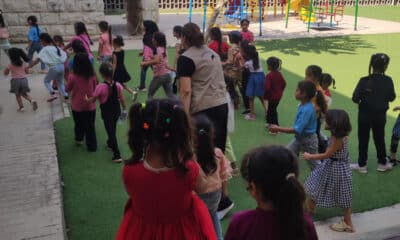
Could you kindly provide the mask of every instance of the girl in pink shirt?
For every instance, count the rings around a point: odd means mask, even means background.
[[[101,34],[99,38],[99,44],[98,55],[97,59],[102,63],[107,62],[111,63],[112,59],[112,39],[111,26],[105,21],[101,21],[99,24],[99,28],[101,32]]]
[[[250,44],[254,44],[254,36],[252,32],[248,29],[250,23],[248,19],[245,19],[241,20],[240,24],[242,31],[241,30],[242,40],[247,40]]]
[[[123,93],[122,95],[123,86],[119,83],[113,80],[113,69],[111,64],[105,62],[100,65],[99,71],[103,79],[104,79],[104,83],[100,83],[96,88],[92,97],[86,97],[85,101],[92,103],[98,99],[100,103],[101,114],[108,137],[107,143],[107,147],[111,149],[113,153],[112,161],[116,163],[122,162],[122,160],[117,141],[116,130],[117,132],[117,122],[119,118],[125,119],[127,115],[126,108],[126,103]],[[121,114],[121,108],[120,102],[123,110]]]
[[[91,45],[93,45],[93,43],[87,31],[85,24],[82,22],[76,22],[74,25],[75,32],[76,34],[75,36],[71,38],[70,43],[64,48],[67,49],[71,48],[71,45],[74,40],[79,40],[82,42],[85,49],[88,55],[90,60],[93,61],[93,54],[90,48]]]
[[[97,79],[93,67],[87,54],[83,53],[79,53],[74,56],[73,73],[69,73],[69,78],[66,85],[66,90],[71,94],[71,106],[74,123],[75,140],[77,145],[82,145],[85,138],[87,150],[94,153],[97,149],[97,143],[95,129],[96,105],[93,103],[89,103],[85,101],[85,96],[93,96],[97,83]]]
[[[162,86],[164,89],[165,93],[169,98],[173,98],[174,96],[172,89],[172,81],[168,64],[168,59],[166,47],[166,38],[164,34],[160,32],[156,32],[153,36],[153,42],[156,48],[156,54],[151,61],[144,61],[140,64],[143,67],[152,65],[153,69],[153,78],[150,84],[148,94],[148,99],[152,99],[157,90]]]
[[[11,48],[7,51],[11,62],[5,69],[3,74],[7,76],[11,71],[11,79],[10,83],[11,85],[10,92],[15,94],[17,102],[19,107],[18,111],[23,112],[24,108],[22,100],[22,96],[24,98],[32,104],[33,110],[37,110],[37,102],[33,100],[28,93],[30,89],[28,85],[28,81],[26,77],[26,73],[25,66],[23,61],[29,62],[29,58],[22,49],[16,48]]]
[[[212,219],[217,237],[218,240],[223,240],[222,228],[217,213],[218,206],[221,198],[222,193],[224,190],[224,195],[227,196],[227,189],[222,187],[224,182],[231,178],[231,172],[232,170],[229,166],[228,160],[219,148],[215,148],[213,143],[214,133],[213,125],[206,115],[199,114],[194,117],[195,129],[195,135],[196,157],[197,162],[200,166],[199,176],[197,178],[196,187],[195,191],[207,206]]]

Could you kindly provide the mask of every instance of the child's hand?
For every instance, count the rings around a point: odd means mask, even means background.
[[[309,152],[304,152],[303,157],[304,159],[309,160],[311,159],[312,154],[308,153]]]
[[[121,112],[120,119],[122,121],[126,120],[127,116],[127,112],[128,111],[124,110]]]
[[[141,52],[139,52],[138,56],[143,56],[143,51]]]
[[[393,108],[393,111],[399,111],[400,110],[400,106],[397,106]]]
[[[85,97],[84,99],[87,103],[89,100],[89,99],[87,95],[85,93]]]
[[[140,64],[142,67],[146,66],[145,62],[141,62]]]
[[[270,132],[274,133],[278,133],[279,131],[279,126],[278,126],[274,124],[270,124],[268,128]]]

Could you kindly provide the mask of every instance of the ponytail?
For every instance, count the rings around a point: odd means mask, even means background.
[[[91,46],[92,44],[93,46],[93,41],[92,41],[88,32],[86,31],[88,30],[85,30],[85,34],[86,34],[89,40]]]
[[[39,35],[39,39],[48,44],[52,44],[56,49],[57,51],[57,55],[60,56],[61,56],[61,52],[59,48],[57,47],[55,43],[51,37],[48,33],[42,33]]]
[[[143,114],[142,103],[136,103],[130,108],[129,115],[129,119],[130,125],[128,133],[128,144],[132,152],[132,156],[125,162],[128,164],[134,164],[139,162],[142,158],[144,154],[144,149],[145,145],[144,138]]]
[[[255,71],[260,67],[259,58],[258,52],[256,51],[255,50],[255,54],[253,58],[252,57],[253,63],[253,67]]]
[[[326,114],[327,110],[328,109],[327,104],[325,100],[324,93],[322,91],[318,90],[316,92],[316,103],[319,108],[320,108],[320,112],[324,114]]]

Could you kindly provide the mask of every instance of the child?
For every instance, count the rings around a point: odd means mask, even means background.
[[[207,208],[201,200],[193,193],[199,173],[199,167],[193,159],[191,130],[188,116],[180,102],[168,99],[151,100],[144,104],[134,104],[131,108],[129,114],[130,128],[128,132],[128,142],[133,156],[124,164],[122,177],[129,199],[126,204],[123,218],[115,240],[138,239],[177,239],[198,240],[202,239],[215,240],[216,234]]]
[[[79,53],[83,53],[87,54],[86,50],[82,42],[83,41],[77,40],[73,40],[71,44],[72,53],[68,62],[68,68],[72,73],[74,66],[74,56]]]
[[[208,47],[218,54],[219,55],[222,62],[224,62],[227,60],[227,56],[229,48],[229,45],[225,42],[222,39],[222,34],[220,28],[216,27],[214,27],[210,29],[210,37],[212,41],[209,43]]]
[[[396,160],[396,156],[398,145],[400,138],[400,115],[399,115],[393,128],[392,133],[390,149],[390,156],[387,160],[393,165],[391,166],[396,166],[398,161],[400,164],[400,160]],[[398,106],[394,108],[393,111],[398,111],[400,110],[400,106]]]
[[[113,49],[114,47],[112,64],[113,70],[113,79],[121,84],[125,90],[131,94],[132,101],[136,101],[137,93],[130,88],[126,83],[127,82],[131,80],[131,78],[129,74],[126,69],[124,61],[125,51],[121,48],[124,46],[124,42],[122,37],[118,35],[113,41]]]
[[[335,83],[335,79],[333,79],[331,75],[327,73],[323,73],[321,77],[320,84],[322,89],[323,89],[325,97],[327,100],[327,105],[329,108],[330,104],[331,106],[332,100],[331,94],[329,88],[333,83],[333,89],[336,89]]]
[[[28,56],[30,60],[30,64],[32,63],[33,57],[35,52],[39,53],[41,51],[42,47],[41,43],[40,42],[39,36],[42,32],[37,22],[38,21],[36,16],[30,16],[27,18],[27,22],[30,28],[29,27],[28,36],[28,47],[27,45]],[[41,64],[41,73],[45,73],[45,65],[42,61]]]
[[[123,94],[122,93],[123,88],[121,84],[113,80],[113,72],[112,65],[106,62],[100,65],[99,71],[103,79],[104,79],[104,83],[97,85],[93,95],[91,98],[86,98],[86,102],[94,102],[97,98],[100,103],[101,113],[108,138],[107,143],[107,147],[111,149],[113,153],[112,161],[116,163],[122,162],[121,155],[118,146],[116,133],[117,127],[117,122],[121,115],[121,119],[125,119],[127,114],[126,111],[126,102]],[[121,114],[121,108],[120,102],[123,110]]]
[[[330,143],[325,153],[319,154],[310,154],[305,152],[303,156],[305,160],[324,160],[310,175],[305,182],[304,186],[306,193],[310,198],[308,202],[309,209],[313,214],[316,206],[329,208],[334,207],[339,207],[344,209],[344,221],[329,226],[333,230],[341,232],[354,232],[351,216],[352,190],[352,176],[349,164],[348,135],[351,130],[351,125],[348,114],[343,110],[329,110],[326,115],[325,128],[331,132]]]
[[[68,95],[65,90],[63,78],[64,78],[64,63],[67,58],[66,53],[57,47],[54,42],[50,35],[46,33],[39,34],[40,42],[43,46],[43,48],[39,54],[39,58],[33,61],[28,67],[28,69],[41,62],[45,63],[49,68],[49,70],[45,77],[44,82],[46,87],[49,92],[50,96],[46,101],[50,102],[56,99],[57,95],[52,87],[51,82],[52,80],[56,80],[57,84],[59,90],[63,96],[65,101],[69,100],[68,99]]]
[[[265,88],[264,99],[268,101],[268,106],[266,118],[267,129],[270,124],[279,125],[278,120],[278,115],[277,108],[282,97],[284,90],[286,86],[286,82],[283,76],[280,71],[282,62],[281,60],[275,57],[269,57],[266,62],[268,67],[269,72],[266,76],[265,81]]]
[[[214,130],[211,121],[204,115],[195,115],[194,121],[195,129],[196,162],[200,165],[200,171],[196,186],[196,192],[207,206],[213,221],[218,240],[222,240],[223,238],[222,230],[220,221],[217,215],[217,210],[221,197],[222,183],[227,181],[231,176],[228,160],[227,159],[219,148],[214,148],[213,139]],[[223,194],[227,196],[227,193]]]
[[[248,19],[243,19],[240,21],[241,31],[242,39],[245,40],[247,40],[250,44],[254,44],[254,36],[252,32],[248,29],[250,23]]]
[[[56,46],[60,49],[64,49],[65,47],[64,41],[62,37],[63,36],[58,35],[54,35],[56,36],[53,36],[53,40]],[[66,82],[68,79],[69,70],[68,67],[68,58],[64,63],[64,78]],[[52,83],[53,89],[58,91],[57,82],[53,80]]]
[[[370,132],[371,128],[372,128],[378,161],[377,171],[381,172],[385,172],[391,169],[392,165],[386,159],[385,133],[386,113],[389,107],[389,102],[392,102],[396,98],[392,78],[386,75],[385,72],[388,66],[390,60],[389,56],[383,53],[372,54],[369,67],[369,75],[360,79],[354,91],[352,99],[354,103],[358,104],[358,129],[359,151],[358,164],[351,164],[352,169],[357,170],[361,173],[367,173],[367,165],[368,147]]]
[[[97,149],[97,142],[95,128],[96,106],[94,103],[89,103],[85,101],[86,96],[93,96],[97,84],[97,80],[94,68],[87,54],[85,53],[79,53],[74,56],[74,62],[73,71],[69,76],[66,87],[67,91],[71,93],[71,106],[74,123],[75,142],[78,146],[83,144],[84,139],[86,142],[87,150],[94,153]]]
[[[263,107],[264,111],[266,111],[266,105],[264,99],[264,91],[265,75],[262,68],[258,53],[254,45],[248,45],[244,50],[244,57],[247,61],[244,64],[244,68],[249,69],[249,75],[246,88],[246,95],[249,99],[250,112],[245,115],[245,119],[251,121],[255,120],[254,100],[255,96],[259,98]]]
[[[159,31],[157,24],[153,21],[149,20],[145,20],[143,23],[145,33],[143,37],[143,50],[139,55],[139,56],[143,56],[143,60],[141,61],[147,61],[151,60],[154,54],[156,54],[156,49],[153,43],[153,35],[154,33]],[[138,90],[142,92],[146,91],[146,89],[145,84],[147,71],[149,66],[141,66],[140,84],[138,88]]]
[[[179,25],[175,25],[173,29],[173,36],[177,39],[177,43],[175,45],[175,51],[174,64],[173,68],[170,68],[172,74],[171,76],[173,80],[172,89],[173,87],[173,93],[176,94],[177,94],[178,90],[176,73],[177,61],[180,55],[185,51],[183,46],[182,43],[182,33],[183,27]]]
[[[257,209],[239,212],[233,215],[225,236],[225,240],[256,240],[260,239],[267,240],[274,240],[278,239],[285,240],[314,240],[318,239],[315,227],[310,216],[304,213],[303,206],[305,199],[305,194],[302,185],[298,180],[299,170],[297,158],[291,151],[282,146],[262,146],[254,149],[248,152],[243,158],[241,168],[241,173],[247,184],[247,190],[251,196],[257,203]]]
[[[301,103],[299,104],[293,128],[286,128],[271,124],[269,127],[269,130],[274,133],[282,132],[285,133],[290,133],[295,135],[295,137],[292,141],[287,147],[294,152],[298,156],[301,151],[311,153],[317,153],[318,147],[318,141],[316,133],[317,123],[317,119],[315,109],[311,101],[316,94],[316,89],[315,84],[309,81],[304,80],[299,82],[295,94],[295,98]],[[320,164],[320,160],[315,160],[307,162],[312,170]],[[318,98],[322,98],[322,95],[318,94]]]
[[[157,90],[162,86],[164,89],[165,93],[169,98],[173,98],[174,96],[172,89],[172,81],[168,64],[168,59],[166,45],[166,38],[164,34],[160,32],[156,32],[153,36],[153,43],[156,48],[156,54],[151,61],[143,61],[140,65],[144,67],[149,66],[153,66],[153,78],[150,84],[148,94],[148,99],[152,99]]]
[[[23,113],[24,109],[24,106],[22,101],[22,97],[31,103],[33,110],[36,111],[38,107],[37,102],[33,100],[29,94],[30,91],[27,78],[26,79],[26,74],[24,62],[22,61],[29,62],[29,58],[22,49],[16,48],[10,48],[8,52],[10,60],[10,64],[4,69],[4,75],[8,75],[11,71],[11,77],[10,86],[11,84],[10,92],[15,94],[18,105],[19,106],[18,111]]]
[[[2,14],[3,13],[1,9],[0,11],[0,49],[3,49],[8,56],[8,51],[11,47],[10,43],[9,42],[9,34]]]
[[[111,26],[105,21],[101,21],[98,26],[101,32],[101,34],[99,38],[98,59],[101,63],[107,62],[111,63],[112,59],[112,39]]]
[[[93,45],[93,43],[92,41],[85,25],[83,22],[76,22],[74,25],[75,34],[77,34],[71,38],[70,43],[64,48],[67,49],[71,48],[71,45],[74,40],[78,40],[81,41],[92,63],[93,63],[93,54],[90,48],[91,45]]]
[[[249,47],[249,43],[246,39],[240,43],[240,58],[238,62],[240,64],[242,75],[241,74],[240,91],[244,107],[245,110],[241,114],[246,115],[250,113],[250,108],[249,97],[246,96],[246,90],[248,82],[248,79],[250,74],[249,69],[245,68],[243,68],[245,62],[244,55],[246,50],[245,49]]]

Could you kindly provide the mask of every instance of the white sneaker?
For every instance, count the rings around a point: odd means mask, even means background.
[[[135,102],[137,98],[137,92],[135,91],[133,91],[131,95],[131,98],[133,102]]]
[[[360,167],[358,164],[359,163],[353,163],[355,164],[350,164],[351,171],[352,170],[356,170],[361,173],[364,174],[368,173],[367,166]]]
[[[387,162],[386,164],[378,164],[377,171],[380,172],[385,172],[392,169],[392,167],[393,167],[391,163]]]

